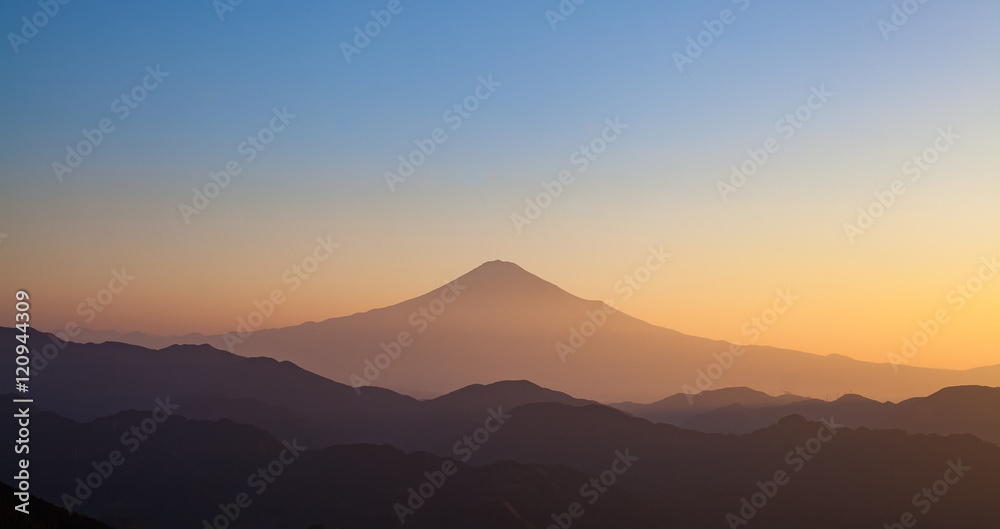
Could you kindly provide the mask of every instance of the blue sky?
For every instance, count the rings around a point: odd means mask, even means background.
[[[177,277],[204,274],[191,284],[237,298],[215,318],[139,323],[109,315],[103,326],[156,332],[219,331],[253,294],[237,294],[251,282],[266,283],[319,234],[334,233],[345,245],[340,268],[286,323],[300,321],[326,297],[326,317],[399,301],[496,257],[511,260],[584,296],[599,298],[649,245],[670,244],[689,264],[635,300],[634,315],[689,332],[724,338],[762,294],[796,279],[820,292],[883,292],[913,302],[915,313],[871,324],[902,331],[1000,237],[1000,180],[996,179],[1000,81],[998,3],[990,1],[926,2],[886,41],[878,26],[902,1],[585,2],[553,30],[545,14],[560,2],[401,1],[402,11],[349,63],[339,48],[389,2],[244,1],[220,20],[210,0],[170,2],[69,2],[15,54],[6,36],[0,62],[6,76],[0,87],[0,233],[8,233],[0,258],[14,275],[36,275],[71,300],[93,289],[110,267],[130,263],[151,271],[149,301],[176,286]],[[962,142],[860,244],[848,245],[841,227],[900,173],[900,165],[933,142],[939,126],[959,130]],[[618,117],[630,127],[524,234],[514,231],[509,217],[570,163],[571,153],[601,133],[605,119]],[[834,94],[740,192],[724,203],[715,185],[775,133],[775,123],[822,86]],[[186,225],[178,207],[237,155],[238,144],[267,124],[277,107],[297,116],[209,207]],[[443,122],[442,113],[474,92],[481,76],[491,76],[501,85],[395,193],[382,176]],[[57,182],[50,164],[106,117],[117,129],[63,182]],[[157,65],[169,75],[126,120],[117,120],[109,105]],[[736,18],[681,74],[672,58],[727,8]],[[35,1],[11,0],[0,6],[5,36],[41,9]],[[804,276],[814,262],[835,271],[855,270],[854,289]],[[716,310],[691,308],[707,291],[732,296],[733,313],[716,322]],[[380,288],[364,290],[348,278],[377,275]],[[774,336],[778,343],[801,348],[800,336]],[[754,269],[725,268],[735,254]],[[52,320],[67,312],[52,293]],[[182,303],[183,288],[156,310]],[[914,279],[930,287],[911,294]],[[850,304],[838,298],[825,300],[830,307]]]
[[[511,161],[542,162],[580,138],[582,132],[608,115],[624,115],[638,138],[633,144],[651,164],[659,160],[654,150],[681,155],[755,141],[776,116],[798,105],[810,85],[824,83],[837,93],[840,120],[900,130],[984,110],[990,88],[996,88],[995,37],[989,36],[997,15],[995,5],[988,1],[926,4],[886,44],[875,23],[889,16],[892,2],[750,3],[745,12],[732,2],[586,2],[553,32],[544,14],[559,3],[436,2],[402,1],[403,10],[362,53],[346,64],[338,46],[386,2],[257,2],[246,0],[220,22],[210,2],[70,3],[19,52],[2,54],[4,68],[16,82],[3,84],[4,159],[35,173],[83,128],[96,124],[115,95],[137,83],[145,66],[159,64],[172,75],[163,90],[151,97],[77,177],[94,183],[115,173],[115,165],[154,160],[195,169],[211,164],[277,106],[301,114],[292,138],[275,157],[303,166],[380,168],[408,149],[411,140],[438,125],[442,111],[469,94],[478,75],[491,74],[504,85],[435,162],[453,180],[482,166],[508,168]],[[725,7],[734,10],[737,19],[681,76],[670,57]],[[5,31],[18,28],[13,20],[39,10],[33,2],[5,2]],[[349,186],[376,179],[364,174],[309,175],[305,178],[334,178]],[[959,90],[975,92],[978,98],[942,98]],[[685,175],[669,175],[683,186]],[[830,122],[822,133],[836,134]]]

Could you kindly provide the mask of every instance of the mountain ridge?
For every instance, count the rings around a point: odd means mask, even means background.
[[[227,349],[248,356],[265,356],[292,361],[306,369],[352,385],[379,385],[401,392],[440,395],[476,383],[523,379],[582,398],[606,402],[649,401],[677,391],[693,394],[701,390],[743,385],[769,393],[790,393],[812,397],[844,393],[850,389],[878,400],[898,400],[927,394],[942,387],[973,384],[1000,385],[1000,365],[959,371],[900,366],[896,374],[890,364],[861,361],[842,355],[822,355],[753,344],[740,349],[728,342],[697,337],[645,322],[609,307],[604,302],[580,298],[510,262],[491,260],[437,289],[393,305],[294,326],[256,330]],[[224,349],[238,335],[222,334],[196,340]],[[76,339],[86,341],[89,335],[86,331]],[[168,345],[169,337],[154,345]],[[714,379],[707,372],[722,373]]]

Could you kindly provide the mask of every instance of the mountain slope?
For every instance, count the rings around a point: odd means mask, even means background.
[[[793,416],[766,430],[742,437],[699,433],[651,423],[603,406],[571,406],[550,403],[522,405],[482,444],[469,463],[456,462],[451,477],[427,477],[444,468],[445,459],[426,453],[407,454],[389,446],[349,445],[316,450],[306,446],[296,455],[281,453],[297,445],[293,440],[279,440],[256,428],[227,421],[198,421],[169,416],[131,452],[121,440],[130,427],[149,419],[149,412],[131,411],[81,424],[47,413],[36,413],[33,450],[37,461],[32,486],[41,498],[59,504],[80,485],[75,480],[94,472],[94,462],[106,461],[113,450],[124,451],[124,459],[76,509],[100,520],[119,520],[122,525],[158,529],[200,526],[245,492],[252,502],[239,511],[239,528],[400,527],[395,504],[406,502],[411,489],[436,479],[423,505],[406,518],[406,527],[519,529],[548,526],[574,502],[582,504],[585,515],[572,522],[577,528],[726,528],[726,514],[739,511],[742,499],[759,491],[757,482],[771,480],[778,469],[792,476],[754,517],[754,524],[775,529],[877,527],[912,509],[909,498],[942,477],[951,462],[972,468],[919,523],[925,528],[993,529],[1000,510],[995,498],[1000,491],[1000,448],[969,436],[940,437],[841,429],[796,471],[785,453],[807,444],[822,426]],[[264,468],[273,469],[265,487],[247,480]],[[10,457],[0,462],[0,482],[12,474]],[[0,425],[0,434],[10,435],[10,422]]]
[[[901,366],[896,374],[890,365],[861,362],[839,355],[823,356],[762,346],[748,346],[744,354],[729,358],[730,343],[689,336],[643,322],[622,313],[615,313],[602,302],[580,299],[512,264],[496,261],[484,264],[438,290],[387,308],[285,328],[256,330],[244,339],[234,333],[193,339],[225,349],[228,341],[232,351],[245,356],[264,356],[291,361],[308,370],[350,385],[371,384],[403,391],[446,393],[470,384],[524,379],[577,396],[605,402],[631,401],[648,402],[667,394],[742,385],[769,393],[786,393],[815,397],[852,391],[880,400],[898,400],[931,393],[942,387],[973,384],[1000,385],[1000,365],[961,372]],[[165,340],[180,343],[192,341],[191,336]],[[561,354],[556,350],[559,343],[566,345]]]
[[[899,520],[901,513],[912,510],[911,497],[936,482],[958,460],[971,468],[949,492],[946,501],[935,502],[932,512],[920,516],[920,527],[995,527],[1000,508],[994,499],[1000,492],[1000,448],[969,435],[948,436],[910,435],[900,431],[836,428],[832,435],[824,422],[809,422],[800,416],[789,416],[769,428],[743,436],[704,434],[626,416],[623,412],[604,407],[568,407],[557,404],[530,404],[511,411],[512,418],[477,454],[477,462],[512,460],[522,463],[565,465],[596,476],[607,468],[616,451],[627,451],[636,462],[615,484],[624,490],[645,497],[654,497],[690,527],[729,527],[724,516],[739,510],[742,500],[760,491],[758,483],[773,480],[777,471],[784,471],[790,479],[753,519],[752,526],[838,528],[849,527],[878,527]],[[840,419],[827,417],[825,421],[837,425]]]
[[[800,415],[810,420],[833,416],[850,427],[864,427],[876,429],[901,429],[911,433],[930,433],[944,435],[966,433],[1000,445],[1000,388],[979,386],[947,387],[928,396],[908,399],[899,403],[880,402],[857,395],[845,395],[832,402],[815,399],[800,399],[785,403],[782,397],[767,399],[728,399],[709,395],[695,399],[694,404],[686,407],[686,395],[676,395],[653,404],[641,405],[629,403],[616,404],[615,407],[638,417],[709,433],[747,433],[767,427],[790,415]]]
[[[428,447],[481,423],[491,410],[509,409],[529,402],[557,402],[576,405],[593,404],[525,381],[507,381],[468,387],[429,401],[421,401],[378,387],[352,388],[307,371],[293,364],[263,357],[246,358],[206,346],[173,346],[159,351],[120,343],[87,344],[68,343],[52,360],[37,357],[31,380],[31,394],[41,408],[83,422],[129,409],[150,410],[163,400],[178,405],[186,417],[198,419],[228,419],[260,427],[275,435],[294,435],[318,447],[355,442],[386,443],[412,450]],[[50,343],[52,336],[32,329],[30,344]],[[14,329],[0,328],[0,340],[14,342]],[[6,393],[15,391],[9,378]]]
[[[113,529],[105,524],[78,514],[72,514],[65,510],[50,503],[33,496],[29,504],[29,514],[26,515],[15,510],[16,506],[22,503],[15,498],[15,489],[3,483],[0,483],[0,527],[6,528],[29,529]]]

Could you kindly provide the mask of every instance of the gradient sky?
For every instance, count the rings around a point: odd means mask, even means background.
[[[510,260],[584,298],[618,300],[623,310],[644,320],[695,335],[740,341],[742,325],[770,305],[778,288],[790,287],[802,297],[757,343],[882,362],[940,308],[954,317],[910,364],[960,368],[1000,363],[1000,280],[988,284],[960,310],[947,300],[950,290],[980,270],[980,259],[1000,253],[999,6],[991,0],[927,3],[885,41],[877,23],[892,16],[893,2],[758,2],[655,2],[585,2],[553,31],[544,13],[559,2],[402,1],[403,10],[348,64],[339,47],[388,2],[244,2],[221,21],[209,0],[178,2],[70,2],[15,53],[6,37],[0,56],[0,183],[0,291],[31,290],[34,324],[47,331],[84,318],[76,306],[102,289],[121,267],[137,278],[87,327],[164,334],[227,332],[276,286],[286,269],[311,254],[318,236],[329,236],[341,246],[267,322],[267,326],[290,325],[385,306],[426,292],[490,259]],[[570,163],[571,153],[600,133],[606,118],[617,116],[630,127],[532,224],[519,234],[509,218]],[[203,212],[186,225],[177,207],[238,154],[238,145],[284,107],[297,116]],[[408,180],[391,193],[382,175],[443,121],[443,112],[473,93],[482,75],[502,83]],[[908,191],[852,245],[841,228],[895,179],[906,179]],[[780,138],[781,149],[726,202],[715,185],[769,137]],[[57,180],[50,165],[106,117],[117,127],[63,182]],[[735,21],[680,74],[672,57],[725,8],[735,11]],[[674,255],[632,299],[622,300],[613,285],[644,262],[650,246],[662,246]],[[111,111],[112,100],[141,81],[149,65],[170,74],[124,121]],[[790,140],[775,132],[775,122],[804,103],[815,85],[834,94]],[[904,162],[932,146],[940,126],[961,136],[916,183],[901,172]],[[0,7],[5,35],[40,9],[35,1],[11,0]]]

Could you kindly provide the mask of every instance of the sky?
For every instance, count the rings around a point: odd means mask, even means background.
[[[1000,281],[985,263],[1000,252],[999,4],[986,0],[956,3],[717,0],[706,2],[460,2],[456,1],[270,2],[70,2],[49,18],[36,1],[3,2],[0,99],[0,287],[31,292],[33,324],[50,331],[72,322],[84,327],[166,334],[226,332],[278,287],[287,295],[265,324],[276,327],[352,314],[418,296],[492,259],[509,260],[583,298],[613,300],[629,315],[692,335],[746,342],[745,326],[772,306],[780,288],[799,298],[761,333],[757,343],[883,362],[924,327],[934,332],[909,364],[960,369],[1000,363]],[[671,254],[628,298],[619,284],[645,264],[652,246]],[[400,156],[419,160],[410,176],[399,177]],[[858,208],[875,214],[868,225]]]

